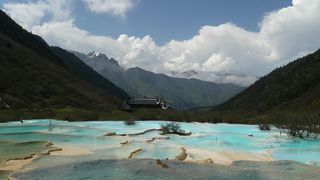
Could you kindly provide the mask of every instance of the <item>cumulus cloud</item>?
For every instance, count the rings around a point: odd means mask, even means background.
[[[67,49],[80,51],[81,52],[88,52],[92,50],[103,52],[113,57],[119,57],[126,52],[123,51],[124,48],[115,40],[109,37],[92,35],[88,32],[78,28],[74,23],[73,20],[67,20],[69,21],[51,22],[45,23],[41,25],[35,26],[32,28],[32,32],[41,36],[45,38],[51,45],[56,46],[61,46]]]
[[[133,1],[134,0],[83,0],[86,4],[88,9],[93,12],[98,13],[103,13],[112,14],[110,15],[125,17],[126,13],[133,8],[135,4]]]
[[[233,72],[234,73],[257,73],[251,66],[256,66],[268,59],[273,58],[270,57],[271,51],[267,42],[257,33],[249,32],[231,23],[227,23],[219,26],[205,26],[200,29],[199,34],[188,40],[184,41],[170,41],[163,49],[168,52],[167,59],[164,66],[168,69],[173,69],[173,68],[181,70],[185,69],[186,67],[176,65],[190,64],[196,70],[211,71],[219,73]]]
[[[45,38],[52,45],[57,46],[61,46],[67,49],[80,51],[85,53],[89,52],[93,50],[98,51],[104,53],[110,57],[115,57],[113,58],[119,59],[121,65],[127,67],[131,67],[143,64],[141,67],[151,70],[160,72],[162,68],[160,66],[160,62],[158,56],[160,53],[160,47],[157,46],[154,41],[150,36],[146,36],[142,38],[131,36],[125,34],[121,35],[116,40],[110,37],[93,35],[88,32],[77,27],[72,20],[67,21],[45,23],[41,25],[35,26],[32,28],[32,32],[41,36]],[[153,61],[149,60],[153,58]],[[157,64],[159,65],[157,68]]]
[[[25,28],[29,30],[30,28],[36,24],[39,24],[42,19],[45,15],[44,11],[46,8],[45,4],[41,2],[39,2],[32,4],[33,3],[23,4],[25,3],[9,4],[4,4],[5,11],[18,23]]]
[[[107,36],[98,36],[77,27],[74,20],[70,17],[70,10],[60,20],[51,20],[46,22],[42,22],[44,15],[51,13],[55,18],[57,12],[65,10],[66,5],[59,5],[54,12],[50,12],[46,7],[50,4],[48,0],[43,2],[39,1],[35,3],[5,4],[3,8],[12,15],[13,19],[17,20],[20,24],[32,30],[32,32],[41,36],[51,44],[61,46],[65,48],[85,52],[96,50],[118,59],[122,65],[128,68],[138,66],[159,73],[163,73],[171,75],[173,71],[178,72],[193,70],[200,72],[193,76],[205,80],[230,83],[231,82],[243,85],[247,85],[251,83],[259,76],[266,74],[276,67],[287,63],[295,58],[300,57],[317,49],[320,47],[320,22],[317,18],[320,17],[320,0],[293,0],[292,5],[266,14],[260,24],[260,30],[257,32],[248,31],[232,23],[227,23],[216,26],[212,26],[208,25],[201,27],[197,35],[189,39],[181,41],[173,40],[161,46],[157,45],[151,36],[139,37],[131,36],[124,34],[115,39]],[[29,11],[34,12],[30,9],[40,9],[37,13],[31,16],[25,16]],[[97,1],[95,2],[102,3],[108,1]],[[242,74],[253,75],[251,76],[246,76]]]
[[[26,29],[31,30],[33,26],[40,24],[45,16],[50,16],[50,20],[55,21],[60,21],[64,20],[69,19],[71,14],[70,9],[71,0],[45,0],[43,1],[32,2],[22,3],[7,3],[3,5],[4,9],[4,11],[10,15],[14,20]]]
[[[120,57],[117,58],[120,59],[120,63],[126,67],[130,67],[139,66],[148,69],[148,70],[161,72],[162,66],[161,64],[159,55],[161,54],[161,49],[160,47],[156,45],[155,41],[148,35],[142,38],[132,36],[124,35],[120,35],[118,39],[117,38],[117,43],[121,44],[122,47],[124,47],[125,53]]]
[[[317,35],[320,31],[320,22],[318,17],[320,17],[320,1],[316,0],[293,0],[293,6],[281,9],[277,11],[272,12],[266,15],[261,24],[261,29],[259,35],[265,39],[272,46],[272,50],[275,56],[275,60],[283,60],[288,61],[288,58],[291,58],[303,52],[311,52],[315,50],[320,47],[320,37]]]
[[[320,22],[317,17],[320,17],[320,1],[316,0],[294,0],[293,5],[267,14],[260,24],[260,30],[257,32],[251,32],[231,23],[227,23],[217,26],[205,26],[201,28],[198,34],[189,40],[181,41],[171,41],[164,47],[168,54],[164,63],[166,69],[185,69],[184,65],[192,67],[196,70],[209,71],[220,73],[233,73],[263,75],[277,66],[285,64],[297,57],[314,51],[320,47],[320,36],[316,35],[320,33]]]

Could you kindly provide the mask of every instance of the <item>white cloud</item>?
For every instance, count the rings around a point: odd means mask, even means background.
[[[9,14],[11,18],[12,18],[23,27],[28,30],[31,30],[33,26],[40,24],[44,17],[46,16],[50,16],[50,20],[55,21],[60,21],[65,20],[70,18],[70,6],[71,0],[45,0],[43,1],[32,2],[24,3],[7,3],[3,5],[4,9],[5,12]]]
[[[276,60],[283,60],[287,61],[291,58],[294,57],[302,52],[312,52],[320,47],[320,36],[317,35],[320,33],[320,0],[293,0],[293,6],[287,7],[271,13],[266,16],[262,22],[260,31],[259,35],[268,41],[268,43],[272,46],[274,54],[278,56]]]
[[[120,63],[124,66],[126,67],[130,67],[139,66],[147,69],[153,71],[161,71],[162,68],[159,55],[160,55],[160,47],[158,47],[152,38],[148,35],[142,38],[135,37],[133,36],[129,37],[128,35],[120,35],[118,39],[117,38],[117,43],[121,44],[122,47],[124,47],[125,53],[121,56],[117,58],[120,59]]]
[[[46,5],[42,2],[38,1],[40,2],[34,3],[26,3],[28,4],[21,3],[11,4],[11,3],[3,5],[6,12],[18,23],[25,28],[29,30],[30,28],[36,24],[39,24],[42,19],[45,15],[45,13]]]
[[[209,71],[225,71],[229,69],[234,63],[234,62],[231,57],[226,57],[220,54],[215,54],[215,53],[211,55],[207,61],[202,64],[203,69]]]
[[[35,26],[32,28],[32,32],[39,35],[43,37],[52,45],[57,46],[61,46],[68,49],[76,50],[82,52],[88,52],[92,50],[96,50],[107,54],[112,57],[120,57],[124,53],[123,50],[124,48],[115,40],[109,37],[91,35],[89,32],[82,30],[75,26],[72,20],[56,22],[51,22],[45,23],[41,25]]]
[[[297,57],[314,51],[320,48],[320,22],[318,17],[320,17],[320,0],[294,0],[293,5],[270,13],[266,15],[260,25],[260,31],[256,32],[250,32],[231,23],[228,23],[217,26],[205,26],[200,29],[199,34],[188,40],[182,41],[171,41],[163,47],[167,54],[164,66],[166,70],[178,69],[183,70],[188,66],[200,71],[211,71],[217,73],[229,73],[263,75],[273,69],[277,66],[285,64]]]
[[[180,41],[173,40],[162,46],[158,46],[151,36],[146,36],[141,38],[127,35],[121,35],[116,39],[105,36],[97,36],[79,28],[75,25],[74,21],[70,16],[70,11],[58,18],[54,18],[49,21],[40,23],[45,14],[51,13],[54,17],[58,17],[59,12],[63,11],[65,6],[62,5],[57,7],[54,12],[49,12],[48,8],[42,8],[43,4],[39,1],[35,3],[19,4],[8,4],[4,6],[7,11],[14,15],[12,17],[25,27],[29,26],[32,31],[41,36],[51,44],[61,46],[65,48],[85,52],[96,50],[104,53],[111,57],[119,59],[120,63],[127,68],[138,66],[156,72],[169,74],[173,71],[180,71],[195,70],[201,72],[196,77],[205,80],[209,80],[217,82],[234,82],[243,85],[247,85],[253,81],[257,76],[263,75],[276,67],[287,63],[295,58],[306,54],[320,48],[320,22],[318,18],[320,15],[320,0],[293,0],[293,5],[267,14],[261,22],[259,32],[250,32],[232,23],[227,23],[216,26],[202,26],[198,34],[188,40]],[[34,16],[22,18],[29,12],[34,12],[29,9],[40,10]],[[253,76],[234,75],[232,74],[248,74]],[[44,1],[44,4],[49,4],[49,1]]]
[[[83,0],[86,4],[88,9],[93,12],[98,13],[103,13],[112,14],[110,15],[125,17],[126,13],[133,8],[135,4],[133,1],[134,0]]]
[[[184,64],[192,64],[191,67],[196,68],[195,70],[211,71],[219,73],[224,73],[228,72],[237,73],[257,73],[252,67],[260,64],[262,59],[269,60],[271,51],[267,42],[256,33],[249,32],[230,23],[226,23],[219,26],[205,26],[200,29],[199,34],[188,40],[184,41],[171,41],[163,48],[167,53],[167,60],[165,63],[165,68],[170,69],[176,68],[180,71],[188,67],[181,66]]]

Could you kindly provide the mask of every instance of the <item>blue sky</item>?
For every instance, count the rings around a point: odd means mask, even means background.
[[[66,49],[87,53],[91,51],[98,51],[118,60],[121,65],[126,68],[138,66],[150,71],[172,75],[172,71],[179,72],[194,70],[198,72],[195,78],[210,81],[247,85],[253,82],[256,76],[262,76],[274,69],[320,48],[320,0],[315,0],[0,0],[1,8],[13,19],[27,30],[44,38],[50,45],[59,46]],[[220,74],[229,74],[224,77]]]
[[[129,10],[125,17],[119,17],[108,14],[101,14],[93,13],[87,9],[81,1],[75,1],[74,5],[72,8],[75,18],[75,23],[81,28],[95,34],[109,36],[116,38],[122,34],[126,34],[134,36],[142,37],[146,35],[151,35],[158,44],[162,44],[173,39],[178,40],[188,39],[197,34],[199,28],[205,25],[218,25],[227,22],[231,22],[250,31],[259,31],[258,24],[266,13],[285,7],[291,4],[291,0],[140,0],[136,2],[134,9]],[[0,0],[1,4],[17,2],[17,3],[26,2],[35,2],[38,0]]]
[[[111,36],[115,38],[124,33],[130,35],[142,37],[146,35],[151,35],[159,45],[174,39],[179,40],[190,38],[196,34],[201,26],[208,25],[218,25],[227,22],[232,22],[248,30],[254,31],[258,31],[258,24],[266,13],[285,7],[291,4],[291,0],[204,0],[141,0],[134,8],[128,12],[126,18],[113,17],[108,14],[94,14],[87,10],[80,2],[75,9],[76,17],[76,24],[80,27],[95,34]]]

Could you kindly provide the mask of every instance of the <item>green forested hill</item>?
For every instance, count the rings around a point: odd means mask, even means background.
[[[62,50],[56,48],[53,50],[39,37],[24,30],[7,16],[7,15],[0,10],[0,109],[34,109],[36,106],[38,109],[49,108],[60,108],[69,107],[86,109],[91,110],[109,110],[117,107],[123,100],[128,98],[128,95],[109,81],[93,71],[80,60],[72,59],[72,54],[69,55]],[[71,68],[68,63],[72,63],[76,68]]]
[[[239,94],[225,103],[216,108],[215,111],[224,111],[236,113],[246,113],[261,114],[276,111],[288,111],[286,112],[305,111],[320,112],[320,49],[314,53],[294,61],[283,67],[275,69],[274,71],[259,80],[244,91]]]

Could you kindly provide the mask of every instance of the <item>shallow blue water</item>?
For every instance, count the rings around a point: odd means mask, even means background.
[[[127,126],[121,121],[105,121],[83,122],[72,122],[52,120],[51,122],[54,126],[53,131],[48,131],[50,120],[30,120],[23,123],[17,122],[4,123],[0,124],[0,140],[29,141],[40,140],[44,140],[62,144],[72,144],[89,147],[97,153],[104,155],[111,158],[118,157],[122,157],[131,151],[143,146],[144,151],[139,154],[139,158],[172,158],[178,153],[177,147],[200,148],[210,150],[227,150],[257,153],[262,153],[271,152],[274,159],[279,160],[292,160],[314,164],[320,163],[320,140],[307,140],[288,137],[284,134],[280,135],[276,129],[267,132],[261,131],[254,125],[209,124],[207,123],[182,123],[182,129],[193,132],[191,136],[185,136],[169,135],[170,139],[166,140],[159,140],[159,143],[145,143],[145,141],[154,137],[162,137],[156,132],[151,132],[144,135],[132,137],[103,137],[107,132],[126,133],[136,133],[141,132],[147,129],[159,128],[162,121],[142,121],[132,126]],[[133,142],[125,148],[120,148],[119,142],[127,140]]]

